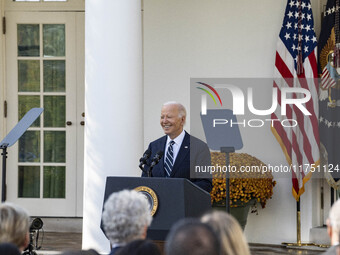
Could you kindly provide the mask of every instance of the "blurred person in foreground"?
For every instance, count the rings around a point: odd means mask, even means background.
[[[340,232],[340,199],[333,204],[329,213],[329,216],[327,220],[327,231],[330,238],[331,243],[331,247],[325,252],[321,254],[328,255],[334,255],[339,254],[339,246],[340,242],[339,238]]]
[[[123,190],[123,191],[112,193],[105,203],[104,206],[104,210],[102,216],[103,225],[105,233],[111,243],[112,249],[110,255],[114,254],[125,245],[130,242],[137,239],[145,239],[147,234],[147,229],[152,220],[147,199],[140,193],[134,190]]]
[[[129,243],[125,246],[120,249],[117,253],[117,255],[161,255],[160,248],[159,250],[158,246],[151,241],[149,240],[145,240],[141,239],[139,240],[135,240]]]
[[[250,255],[250,251],[245,237],[241,228],[239,224],[234,217],[230,215],[225,212],[219,211],[214,211],[207,214],[202,217],[201,221],[211,226],[219,236],[220,241],[221,245],[221,255],[235,255],[239,254],[246,255]]]
[[[26,210],[17,205],[5,202],[0,205],[0,243],[11,243],[17,246],[20,251],[22,251],[28,246],[29,242],[29,218],[28,214]]]
[[[3,255],[20,255],[21,253],[16,245],[15,245],[11,243],[1,243],[0,246],[0,254]]]
[[[165,250],[165,255],[220,255],[220,242],[218,236],[210,226],[206,224],[201,222],[197,219],[190,218],[186,218],[181,220],[174,224],[169,233],[166,239]]]
[[[90,250],[86,250],[72,251],[66,251],[61,254],[63,255],[98,255],[100,254],[95,251],[96,250],[91,249]]]

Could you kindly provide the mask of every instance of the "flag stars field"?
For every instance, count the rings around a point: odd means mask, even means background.
[[[287,28],[288,29],[292,27],[291,24],[292,26],[291,22],[287,22],[286,26]]]
[[[299,6],[299,1],[290,1],[286,9],[286,13],[284,17],[283,25],[280,34],[281,40],[284,41],[292,56],[295,61],[296,57],[301,50],[303,60],[313,51],[315,47],[317,42],[313,26],[313,21],[311,7],[310,3],[307,1],[302,1],[300,9]],[[300,45],[302,41],[303,45]],[[300,48],[297,46],[301,46]]]
[[[336,128],[340,128],[340,121],[336,122],[338,121],[330,121],[322,116],[319,117],[319,122],[320,124],[324,123],[324,125],[328,128],[334,127]]]

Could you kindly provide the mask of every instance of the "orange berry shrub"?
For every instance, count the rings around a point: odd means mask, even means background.
[[[223,203],[226,198],[226,181],[225,177],[226,175],[225,171],[218,171],[218,169],[230,169],[229,196],[230,200],[229,201],[231,207],[236,207],[241,206],[253,199],[256,199],[264,209],[267,199],[271,198],[273,194],[273,188],[276,183],[273,179],[272,174],[264,163],[251,155],[244,153],[230,153],[230,163],[228,167],[226,167],[226,160],[225,153],[217,152],[212,152],[211,155],[212,166],[215,166],[215,170],[213,173],[213,188],[210,194],[211,194],[212,203]]]

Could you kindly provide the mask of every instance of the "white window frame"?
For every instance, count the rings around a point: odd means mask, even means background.
[[[7,11],[85,11],[85,0],[73,0],[71,1],[69,0],[61,2],[59,1],[42,1],[42,0],[34,2],[21,1],[5,0],[4,1],[4,10]]]

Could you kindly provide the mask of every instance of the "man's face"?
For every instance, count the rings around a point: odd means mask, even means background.
[[[170,138],[173,139],[175,138],[182,132],[185,121],[185,116],[181,117],[179,117],[179,113],[178,106],[174,104],[172,105],[168,105],[162,106],[161,113],[160,123],[163,129],[165,134],[169,135]]]

